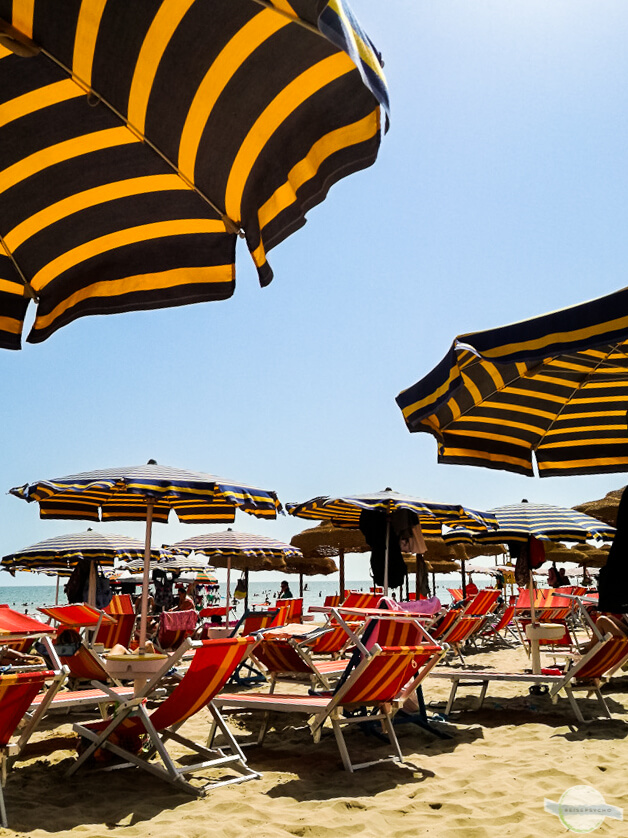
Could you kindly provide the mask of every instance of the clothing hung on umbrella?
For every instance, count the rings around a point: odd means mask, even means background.
[[[407,569],[401,553],[398,534],[395,524],[395,512],[390,516],[390,520],[385,512],[374,510],[362,510],[360,514],[359,527],[367,543],[371,549],[371,568],[375,585],[384,586],[385,576],[387,536],[388,534],[388,585],[392,588],[400,587],[404,583],[407,573]]]
[[[508,546],[511,557],[516,559],[515,569],[514,573],[517,584],[523,587],[527,587],[529,583],[529,575],[531,571],[540,567],[545,560],[545,549],[543,542],[531,535],[527,542],[511,542]]]
[[[616,531],[613,542],[610,548],[606,564],[600,571],[598,579],[599,605],[599,611],[618,614],[628,614],[628,563],[625,558],[628,551],[628,486],[622,494],[617,513]]]

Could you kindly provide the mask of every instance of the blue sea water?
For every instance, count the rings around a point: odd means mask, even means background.
[[[0,586],[0,602],[24,613],[36,615],[38,606],[51,605],[55,603],[56,585],[52,584],[32,586]],[[308,586],[304,591],[304,607],[306,611],[309,607],[323,604],[326,596],[338,593],[338,577],[336,575],[323,580],[305,579],[304,584]],[[249,579],[249,603],[252,605],[266,601],[274,602],[279,590],[279,583]],[[436,577],[436,594],[444,604],[449,604],[451,598],[446,588],[460,587],[460,574],[449,574]],[[346,587],[351,590],[368,591],[373,581],[368,580],[347,580]],[[292,592],[295,597],[299,597],[299,582],[297,577],[289,577]],[[59,593],[59,602],[65,605],[66,599],[61,585]],[[226,592],[225,584],[220,584],[220,593],[223,603]],[[486,583],[490,585],[490,579],[486,576]],[[235,584],[235,579],[232,583],[232,591]]]

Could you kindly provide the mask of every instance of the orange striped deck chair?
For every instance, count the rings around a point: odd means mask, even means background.
[[[70,628],[81,628],[98,630],[102,624],[114,625],[116,621],[114,617],[110,616],[103,611],[93,606],[83,603],[77,604],[43,607],[39,607],[38,610],[56,622],[65,627]]]
[[[287,613],[285,616],[285,624],[294,623],[303,623],[303,598],[294,598],[292,599],[277,599],[275,607],[278,608],[287,608]]]
[[[460,610],[456,609],[451,609],[445,613],[440,622],[430,628],[430,634],[435,639],[442,639],[443,637],[457,621],[460,618],[461,614]]]
[[[110,719],[89,725],[74,724],[74,730],[89,743],[67,773],[72,776],[96,751],[109,751],[124,760],[128,767],[136,766],[194,795],[202,796],[211,788],[258,778],[259,774],[248,767],[245,756],[212,701],[255,645],[255,640],[245,637],[186,642],[195,651],[188,669],[170,694],[151,712],[147,712],[145,696],[156,687],[170,665],[168,660],[162,669],[137,696],[121,704]],[[206,747],[182,735],[179,726],[204,708],[208,709],[215,725],[220,729],[228,744],[219,749]],[[227,778],[212,779],[200,787],[188,781],[186,776],[202,770],[205,775],[214,770],[227,770]],[[188,754],[177,760],[167,747],[171,741],[185,748],[201,760],[190,763]]]
[[[324,607],[338,607],[343,599],[340,595],[327,595],[324,600]]]
[[[343,602],[341,603],[341,607],[350,608],[376,608],[384,595],[380,593],[368,593],[353,591],[349,591]]]
[[[270,693],[274,692],[277,680],[288,679],[309,680],[313,687],[331,689],[331,679],[341,676],[350,660],[344,659],[315,662],[310,656],[305,645],[299,643],[293,638],[269,635],[261,640],[253,655],[254,659],[264,668],[270,680]],[[345,642],[348,636],[343,631]]]
[[[485,589],[478,592],[463,609],[462,613],[467,616],[486,616],[492,613],[497,606],[497,602],[502,592],[497,589]]]
[[[329,654],[337,658],[349,643],[349,638],[346,632],[342,626],[332,626],[323,634],[321,634],[311,641],[304,641],[311,653],[317,655]]]
[[[19,755],[35,727],[37,722],[60,687],[65,676],[65,672],[56,672],[52,670],[41,670],[34,672],[15,672],[0,675],[0,749],[1,771],[0,796],[0,817],[3,827],[8,827],[3,788],[5,784],[8,758]],[[52,678],[52,682],[40,703],[40,708],[35,718],[31,718],[16,744],[10,740],[35,698]]]
[[[220,707],[238,708],[249,711],[301,713],[309,717],[309,726],[316,742],[320,740],[323,726],[328,719],[331,723],[344,767],[349,772],[385,761],[404,762],[392,721],[393,711],[415,690],[438,660],[442,651],[440,646],[392,647],[383,650],[376,644],[369,656],[363,658],[339,683],[334,693],[319,695],[273,694],[250,693],[242,694],[219,694],[214,703]],[[357,764],[351,762],[343,732],[343,726],[368,723],[381,722],[394,749],[393,754],[380,759]],[[350,713],[364,707],[369,715],[354,715]],[[263,741],[266,729],[263,724],[259,742]],[[374,737],[369,737],[371,745]]]
[[[128,647],[132,636],[136,617],[132,599],[129,594],[114,594],[110,604],[103,610],[110,616],[114,617],[116,622],[112,624],[101,625],[94,642],[103,645],[107,650],[118,644]]]
[[[515,612],[515,605],[513,604],[506,607],[497,621],[491,625],[488,625],[482,632],[483,637],[492,639],[502,643],[507,646],[511,646],[506,637],[506,633],[511,633],[515,639],[518,639],[510,625],[514,618]],[[503,636],[501,633],[503,630]]]
[[[266,629],[286,625],[287,608],[280,607],[274,609],[245,611],[230,636],[254,637],[257,633]],[[249,686],[267,681],[265,674],[250,660],[246,659],[234,672],[230,680],[231,683],[241,686]]]
[[[464,597],[462,589],[447,589],[452,597],[452,604],[463,601]]]

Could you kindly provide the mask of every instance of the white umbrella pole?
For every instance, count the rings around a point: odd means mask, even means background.
[[[90,564],[88,586],[88,604],[94,606],[96,602],[96,562],[91,560]]]
[[[231,561],[231,557],[228,555],[227,564],[226,593],[226,624],[227,628],[229,627],[230,607],[230,583]]]
[[[141,609],[139,643],[139,654],[145,654],[145,648],[147,629],[147,620],[150,564],[153,510],[153,502],[147,502],[146,526],[142,590]]]
[[[345,569],[344,552],[344,548],[340,547],[339,550],[339,575],[340,577],[339,582],[340,588],[339,593],[342,601],[345,596],[345,588],[346,584],[345,579]]]
[[[59,581],[60,577],[57,573],[56,587],[55,598],[55,605],[57,605],[59,601]]]

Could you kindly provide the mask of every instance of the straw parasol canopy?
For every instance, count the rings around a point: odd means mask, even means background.
[[[294,557],[285,559],[285,572],[311,576],[316,575],[329,575],[337,572],[338,568],[332,557],[322,557]]]
[[[571,548],[560,544],[551,545],[546,545],[546,559],[553,562],[558,563],[570,562],[589,567],[601,567],[605,565],[608,554],[609,548],[600,548],[584,543]]]
[[[291,545],[300,549],[304,557],[311,559],[336,556],[339,558],[339,565],[340,577],[339,581],[340,593],[344,594],[345,586],[344,557],[346,553],[361,553],[371,550],[360,529],[336,527],[331,521],[324,521],[315,527],[306,529],[294,536],[291,540]]]
[[[612,526],[616,526],[618,506],[625,487],[608,492],[604,498],[585,502],[573,507],[573,509],[601,521]]]

